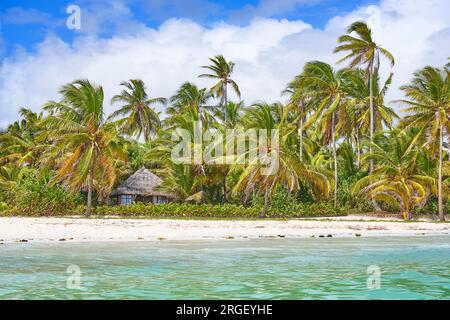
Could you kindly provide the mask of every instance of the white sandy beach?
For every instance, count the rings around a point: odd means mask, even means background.
[[[362,219],[355,221],[348,217],[329,220],[300,220],[278,221],[271,220],[257,221],[199,220],[132,219],[98,218],[48,218],[2,217],[0,221],[0,243],[15,242],[81,241],[147,241],[224,239],[230,241],[234,239],[259,238],[326,237],[408,236],[429,235],[450,235],[450,223],[418,222],[371,221]]]

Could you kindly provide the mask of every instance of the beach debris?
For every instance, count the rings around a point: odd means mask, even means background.
[[[310,238],[315,238],[315,235],[311,235]]]
[[[138,240],[144,240],[144,238],[142,237],[138,237]]]
[[[29,241],[26,239],[21,239],[16,242],[19,242],[24,243]]]
[[[356,238],[357,237],[361,237],[361,234],[359,233],[355,233]]]
[[[319,235],[320,238],[324,238],[326,236],[322,235]]]
[[[287,236],[283,235],[280,235],[279,233],[278,237],[281,238],[285,238]]]
[[[226,236],[225,239],[234,239],[234,237],[232,236]]]
[[[329,238],[333,236],[330,234],[327,235],[328,239]]]
[[[62,238],[57,241],[68,241],[64,238]]]
[[[161,241],[164,240],[166,240],[166,238],[162,237],[158,237],[157,239]]]

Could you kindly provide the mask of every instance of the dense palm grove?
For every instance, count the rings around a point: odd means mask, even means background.
[[[104,112],[105,101],[102,87],[85,80],[77,80],[60,88],[61,100],[45,103],[42,114],[21,109],[21,120],[12,124],[0,134],[0,212],[55,214],[59,212],[71,212],[84,202],[87,215],[97,206],[107,204],[113,187],[143,165],[164,178],[162,189],[176,195],[176,202],[184,202],[187,198],[200,200],[213,205],[233,204],[258,210],[263,218],[269,212],[294,210],[295,206],[324,204],[332,208],[348,208],[361,212],[380,210],[402,213],[407,220],[414,214],[427,213],[438,214],[443,221],[445,211],[449,212],[450,164],[448,142],[450,138],[450,74],[449,65],[438,68],[428,66],[416,71],[410,83],[401,86],[405,99],[390,103],[402,106],[402,114],[398,115],[384,98],[391,85],[393,74],[383,81],[380,76],[380,69],[387,71],[396,63],[390,52],[375,43],[370,30],[365,23],[357,22],[350,26],[347,33],[339,38],[336,52],[345,55],[335,66],[319,61],[308,62],[300,74],[289,83],[283,93],[288,99],[287,104],[258,102],[249,105],[228,99],[231,91],[240,99],[239,85],[233,78],[234,64],[220,55],[211,58],[200,77],[211,78],[211,89],[201,88],[187,81],[168,99],[151,97],[148,89],[140,79],[122,82],[122,91],[110,101],[117,109],[108,117]],[[177,164],[171,160],[171,151],[176,143],[171,138],[173,131],[182,128],[194,133],[196,125],[204,132],[210,129],[219,131],[256,128],[279,131],[279,147],[275,151],[279,160],[279,167],[276,175],[261,175],[261,162],[220,164],[201,161],[190,164]],[[157,113],[154,108],[158,104],[166,106],[164,115]]]

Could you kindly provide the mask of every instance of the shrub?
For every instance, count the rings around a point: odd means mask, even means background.
[[[153,204],[136,203],[126,206],[101,206],[96,208],[95,212],[100,215],[142,216],[166,218],[258,218],[262,207],[258,206],[245,207],[241,205],[229,204],[218,205],[204,204],[199,205],[193,204],[177,203],[159,204],[155,205]],[[329,216],[336,216],[347,215],[347,208],[333,208],[330,204],[324,203],[318,203],[310,205],[303,205],[297,204],[286,207],[282,210],[271,208],[266,216],[269,218],[295,218],[306,217]]]
[[[57,185],[53,186],[49,186],[48,181],[48,177],[42,177],[36,172],[30,170],[12,189],[7,192],[7,209],[0,211],[2,215],[15,215],[38,216],[42,216],[61,215],[74,212],[73,211],[80,202],[80,196],[75,194],[68,193],[65,189]]]

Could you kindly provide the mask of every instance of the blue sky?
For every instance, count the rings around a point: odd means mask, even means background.
[[[255,17],[297,20],[301,20],[319,28],[323,27],[330,18],[337,15],[342,15],[353,10],[357,7],[378,2],[369,0],[356,0],[352,1],[336,0],[281,0],[276,1],[262,0],[156,0],[128,0],[122,1],[130,12],[123,12],[117,17],[103,16],[102,12],[109,10],[109,1],[90,0],[67,1],[63,0],[1,0],[0,5],[0,24],[3,41],[1,57],[7,57],[18,46],[31,50],[50,33],[56,34],[65,41],[70,42],[79,34],[67,29],[65,23],[68,16],[66,9],[68,5],[73,4],[80,6],[83,14],[83,9],[93,12],[101,26],[100,30],[89,32],[105,38],[112,37],[117,31],[117,23],[123,19],[135,20],[150,27],[158,27],[161,23],[170,18],[183,18],[190,19],[205,26],[210,26],[222,21],[238,25],[246,25]]]
[[[401,85],[409,82],[414,71],[426,65],[443,66],[450,55],[450,0],[250,0],[246,1],[218,0],[76,0],[72,1],[54,0],[0,0],[0,128],[17,119],[19,108],[24,107],[39,111],[45,102],[59,99],[58,90],[62,85],[84,77],[104,88],[106,113],[118,108],[110,102],[111,97],[119,92],[122,80],[142,79],[146,84],[150,97],[170,97],[184,81],[189,81],[206,88],[211,87],[211,81],[198,77],[210,57],[221,54],[235,63],[234,79],[238,82],[244,103],[285,101],[281,91],[302,69],[305,63],[312,60],[322,60],[340,69],[346,65],[335,65],[340,57],[333,53],[338,37],[343,34],[351,23],[360,20],[367,22],[372,30],[375,41],[393,53],[397,61],[393,69],[383,61],[381,67],[382,79],[386,79],[390,72],[394,73],[393,82],[387,96],[386,102],[402,98]],[[71,30],[66,27],[67,7],[72,4],[78,5],[81,11],[81,30]],[[399,110],[399,106],[392,103],[393,107]]]

